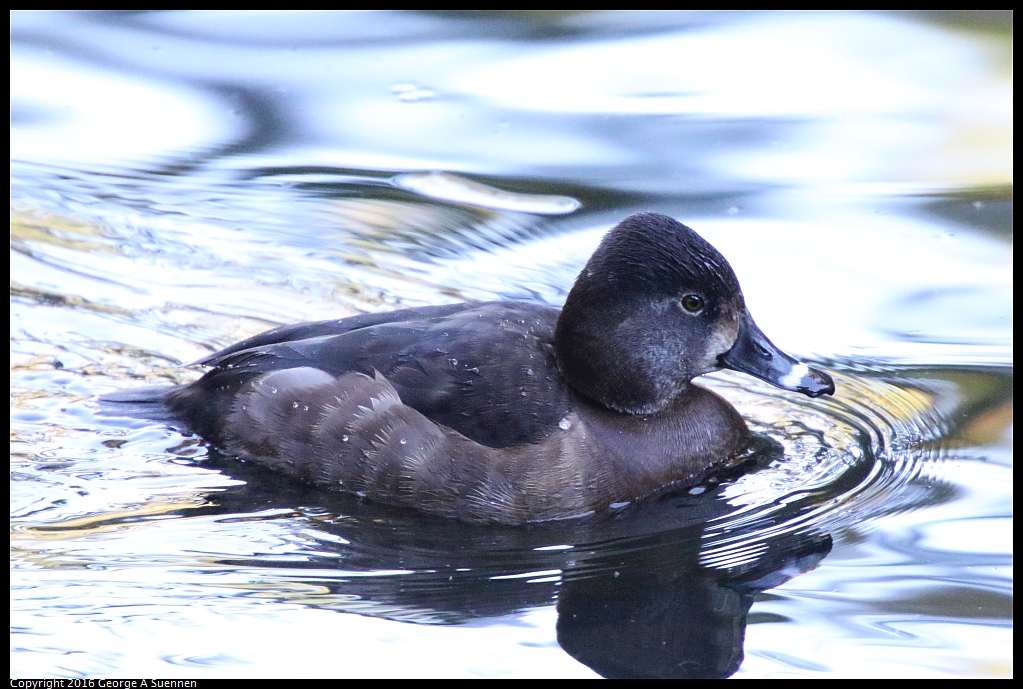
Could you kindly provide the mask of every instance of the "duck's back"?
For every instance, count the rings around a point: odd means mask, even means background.
[[[334,379],[353,372],[386,379],[404,403],[430,419],[488,447],[503,448],[538,442],[555,428],[569,410],[569,391],[560,374],[553,352],[553,336],[558,309],[510,301],[428,307],[289,326],[272,330],[221,351],[199,362],[212,367],[200,381],[174,390],[167,399],[171,409],[192,429],[215,442],[222,442],[229,413],[234,410],[247,385],[258,384],[269,372],[300,368],[321,372]],[[286,399],[289,392],[282,377],[275,393]],[[304,377],[291,376],[292,385]]]

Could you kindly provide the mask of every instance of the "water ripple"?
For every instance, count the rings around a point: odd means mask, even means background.
[[[708,522],[701,552],[701,563],[719,568],[748,560],[766,547],[763,542],[791,533],[813,532],[828,533],[853,525],[860,526],[869,518],[913,508],[919,501],[918,491],[912,489],[926,463],[941,455],[940,441],[952,427],[948,415],[957,402],[954,386],[944,381],[889,376],[880,371],[870,374],[843,372],[835,373],[837,392],[832,398],[805,399],[732,374],[716,374],[711,386],[735,402],[755,433],[781,445],[784,453],[764,468],[745,475],[721,488],[720,497],[736,508]]]

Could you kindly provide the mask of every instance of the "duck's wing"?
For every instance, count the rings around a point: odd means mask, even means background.
[[[291,326],[290,334],[320,333],[331,328],[336,331],[290,341],[282,328],[260,336],[261,344],[219,353],[206,362],[214,367],[198,382],[174,392],[169,401],[182,419],[198,432],[216,442],[222,437],[225,414],[233,408],[244,386],[256,384],[269,372],[300,368],[319,371],[336,379],[354,371],[371,377],[382,375],[396,390],[402,402],[437,423],[453,429],[475,441],[491,447],[504,447],[534,442],[548,434],[569,409],[568,391],[554,361],[552,343],[557,310],[521,304],[494,303],[407,311],[404,319],[393,318],[379,323],[324,322]]]
[[[272,329],[236,343],[193,362],[189,365],[215,366],[231,355],[247,350],[256,349],[271,345],[328,336],[340,335],[353,331],[386,323],[438,318],[474,308],[478,304],[470,303],[457,303],[453,304],[404,309],[388,312],[364,314],[345,318],[291,324]]]

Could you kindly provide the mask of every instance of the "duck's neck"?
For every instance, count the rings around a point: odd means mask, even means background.
[[[667,485],[693,485],[703,480],[712,470],[743,452],[749,446],[750,438],[746,424],[734,407],[718,395],[694,384],[688,393],[657,414],[641,415],[619,414],[593,407],[577,410],[586,432],[599,450],[597,454],[606,457],[610,463],[608,475],[621,485],[613,490],[619,494],[627,488],[637,496],[646,494]]]

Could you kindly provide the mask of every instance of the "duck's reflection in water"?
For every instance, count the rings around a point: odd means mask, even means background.
[[[641,677],[658,678],[720,678],[732,675],[742,664],[747,615],[757,593],[779,585],[799,573],[814,568],[832,548],[828,534],[793,534],[769,544],[752,562],[734,568],[712,569],[699,565],[699,535],[694,538],[658,545],[626,557],[610,555],[607,559],[614,570],[576,581],[568,574],[559,592],[557,632],[560,646],[571,655],[607,678]]]
[[[245,485],[209,496],[211,503],[197,512],[224,516],[226,521],[272,518],[298,521],[297,533],[308,540],[287,557],[261,554],[218,562],[254,572],[253,593],[316,607],[418,623],[469,624],[557,603],[557,640],[567,653],[605,677],[727,677],[742,663],[747,614],[756,595],[816,566],[831,549],[831,537],[824,532],[787,530],[782,523],[793,515],[781,510],[769,519],[758,519],[727,531],[727,539],[706,539],[708,522],[720,525],[734,510],[712,489],[698,495],[673,495],[627,509],[618,516],[521,527],[480,527],[370,504],[284,482],[259,467],[214,458],[211,463],[246,481]]]

